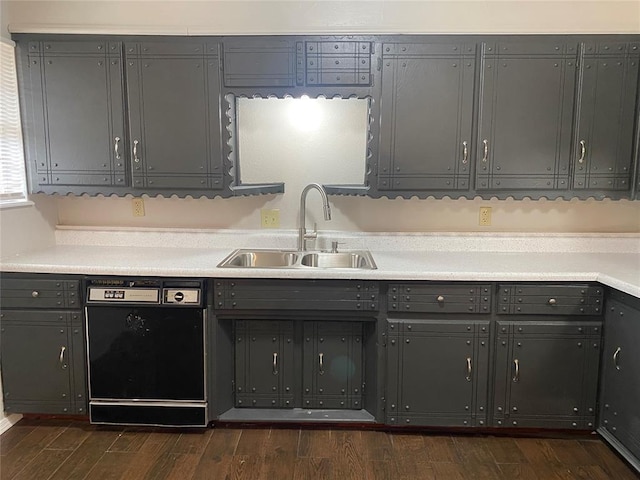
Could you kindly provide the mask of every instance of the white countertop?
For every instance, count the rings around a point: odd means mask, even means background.
[[[218,235],[199,232],[140,232],[104,231],[66,231],[59,232],[57,245],[42,250],[23,253],[0,259],[0,270],[6,272],[56,273],[63,274],[159,276],[234,278],[284,278],[463,281],[596,281],[640,298],[640,237],[635,235],[487,235],[467,234],[351,235],[344,239],[345,249],[369,248],[377,265],[377,270],[298,268],[293,269],[217,268],[218,264],[234,249],[255,246],[262,248],[292,248],[292,235],[288,233],[280,236],[224,232],[222,242]]]

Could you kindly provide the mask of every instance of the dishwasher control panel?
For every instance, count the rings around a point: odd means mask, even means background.
[[[159,305],[193,307],[201,306],[203,302],[202,293],[205,287],[205,281],[200,279],[141,278],[137,277],[114,278],[110,277],[94,277],[85,279],[86,291],[86,305],[102,304]]]

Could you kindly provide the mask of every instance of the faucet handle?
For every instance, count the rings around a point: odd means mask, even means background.
[[[331,253],[338,253],[338,245],[342,243],[343,242],[333,241],[331,243]]]
[[[305,230],[304,237],[306,239],[316,239],[317,237],[317,222],[314,222],[314,228],[312,232],[306,232]]]

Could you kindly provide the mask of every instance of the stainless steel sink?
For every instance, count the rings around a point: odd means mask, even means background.
[[[327,252],[303,252],[292,250],[239,249],[234,251],[219,264],[218,268],[284,268],[311,269],[315,268],[322,269],[338,268],[353,269],[376,269],[377,267],[370,252],[363,250],[359,251]]]
[[[302,266],[321,268],[338,268],[375,269],[377,268],[370,253],[365,251],[359,251],[357,252],[338,252],[334,253],[322,252],[317,252],[307,253],[302,256],[300,263]]]
[[[281,268],[293,266],[298,263],[299,257],[299,253],[295,251],[265,250],[244,250],[240,249],[233,252],[217,266],[223,268],[229,267],[252,268]]]

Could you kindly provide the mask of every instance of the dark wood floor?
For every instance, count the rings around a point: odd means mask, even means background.
[[[69,480],[204,479],[297,480],[326,479],[345,480],[496,479],[538,479],[636,480],[640,478],[626,464],[595,436],[546,439],[541,438],[391,433],[367,430],[275,428],[216,428],[192,431],[99,427],[87,423],[56,420],[23,419],[0,437],[1,480]]]

